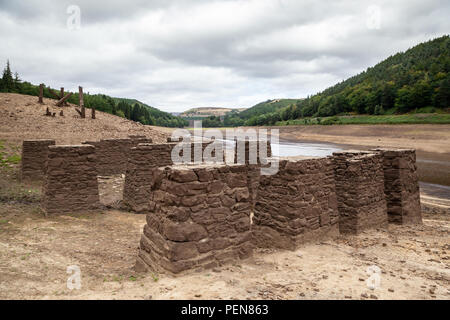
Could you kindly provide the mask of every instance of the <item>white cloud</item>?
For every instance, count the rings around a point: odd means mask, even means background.
[[[247,107],[270,98],[301,97],[318,92],[333,84],[359,72],[398,51],[407,49],[418,43],[444,34],[450,30],[449,16],[450,8],[448,1],[352,1],[327,2],[286,0],[214,1],[183,0],[131,1],[76,1],[81,9],[81,29],[72,31],[66,28],[66,7],[74,3],[68,1],[36,1],[0,3],[0,62],[10,59],[14,71],[18,71],[23,79],[36,83],[44,82],[55,87],[63,86],[73,90],[80,84],[88,91],[139,99],[165,111],[179,111],[195,106]],[[380,29],[367,29],[367,9],[370,5],[380,8]]]

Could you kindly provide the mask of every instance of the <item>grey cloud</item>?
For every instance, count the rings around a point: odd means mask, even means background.
[[[63,85],[68,88],[82,84],[89,91],[140,99],[163,110],[178,111],[194,106],[247,107],[269,98],[301,97],[318,92],[335,83],[359,72],[392,54],[448,32],[450,5],[449,1],[386,1],[382,0],[325,2],[288,0],[214,1],[183,0],[131,1],[90,1],[86,0],[40,1],[0,1],[0,62],[10,59],[14,70],[18,71],[22,78],[37,83],[44,81],[56,87]],[[81,10],[81,30],[71,31],[66,28],[67,5],[77,4]],[[380,29],[367,29],[367,7],[377,5],[381,13]]]

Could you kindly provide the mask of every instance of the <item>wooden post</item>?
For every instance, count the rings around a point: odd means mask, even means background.
[[[68,94],[57,102],[56,105],[61,107],[64,102],[72,95],[72,93],[68,93]]]
[[[39,96],[38,103],[43,104],[43,89],[44,85],[42,84],[40,84],[39,89]]]
[[[81,117],[84,118],[85,118],[85,111],[83,95],[83,89],[80,85],[79,87],[79,105],[81,109]]]
[[[96,119],[96,114],[95,113],[96,109],[95,111],[95,106],[92,106],[91,109],[91,115],[92,119]]]
[[[64,96],[64,87],[61,87],[60,90],[60,98],[63,98]],[[66,107],[68,105],[67,101],[65,101],[64,104]]]
[[[61,98],[54,90],[49,87],[48,88],[49,92],[58,100],[62,99]]]

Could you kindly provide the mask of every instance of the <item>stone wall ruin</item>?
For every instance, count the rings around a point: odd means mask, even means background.
[[[419,191],[414,150],[401,150],[379,149],[368,151],[342,151],[325,158],[279,160],[279,172],[273,175],[260,175],[261,161],[256,164],[248,164],[248,141],[245,146],[246,164],[207,164],[181,165],[173,163],[171,155],[173,148],[179,143],[151,144],[144,136],[131,136],[127,139],[109,139],[71,146],[54,146],[54,140],[42,140],[24,141],[22,171],[22,177],[44,177],[42,205],[45,212],[52,214],[94,210],[100,207],[98,191],[97,175],[126,173],[123,195],[123,202],[130,210],[146,214],[146,224],[142,237],[136,267],[141,270],[148,269],[178,273],[186,270],[208,268],[250,256],[254,247],[293,249],[306,242],[345,233],[356,234],[368,228],[383,228],[388,223],[421,223]],[[201,147],[204,151],[211,141],[202,143]],[[195,144],[190,144],[191,152]]]
[[[128,156],[131,149],[141,143],[151,143],[152,139],[142,136],[134,135],[129,138],[119,139],[103,139],[99,141],[86,141],[81,143],[95,146],[97,158],[97,171],[99,175],[108,175],[125,173],[127,168]]]
[[[42,180],[45,175],[46,162],[48,153],[48,147],[55,144],[55,140],[24,140],[22,145],[21,166],[21,180]]]
[[[48,214],[58,214],[70,212],[87,211],[94,210],[100,208],[97,177],[95,147],[90,145],[71,145],[69,146],[60,145],[48,147],[48,156],[46,162],[46,174],[43,187],[41,203],[43,210]]]
[[[387,203],[387,210],[389,222],[401,224],[418,223],[422,223],[420,199],[420,193],[418,181],[415,150],[411,149],[399,149],[395,150],[389,149],[376,149],[373,151],[381,153],[383,158],[384,180],[384,191]]]
[[[147,220],[141,240],[139,253],[136,266],[139,271],[148,269],[178,273],[184,270],[202,268],[210,268],[239,259],[245,258],[251,255],[253,246],[251,242],[250,219],[252,207],[249,189],[249,177],[248,172],[252,170],[250,166],[241,165],[199,168],[160,168],[155,170],[155,184],[149,200],[150,204],[147,216]]]

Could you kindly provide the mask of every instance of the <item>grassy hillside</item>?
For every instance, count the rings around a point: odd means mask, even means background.
[[[187,125],[187,121],[145,104],[135,99],[119,98],[112,97],[102,94],[94,94],[84,93],[84,103],[87,108],[95,107],[98,110],[119,116],[148,125],[153,125],[171,127],[182,127]],[[3,76],[0,80],[0,92],[9,92],[35,96],[39,96],[39,86],[20,80],[17,73],[13,76],[8,62],[6,67],[3,72]],[[75,92],[67,101],[74,104],[78,104],[78,92]],[[44,97],[49,98],[56,99],[51,93],[49,87],[44,87]],[[59,90],[52,89],[57,93],[59,94]]]

